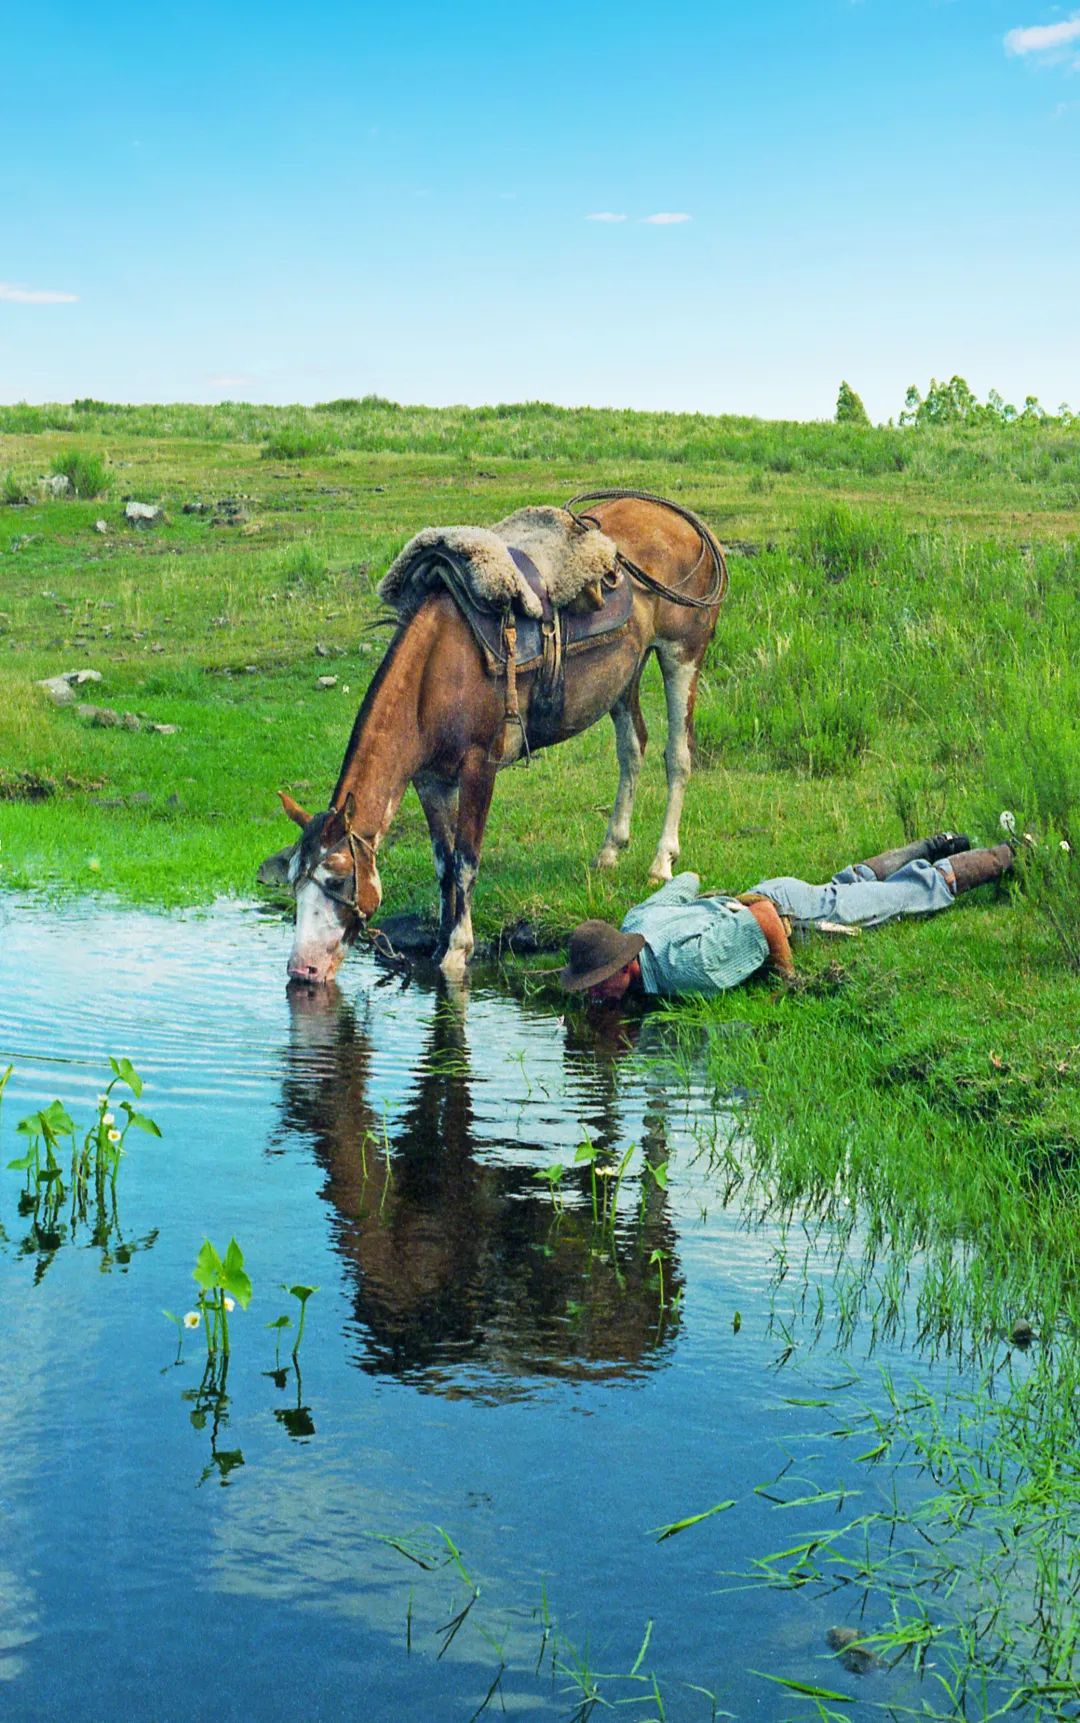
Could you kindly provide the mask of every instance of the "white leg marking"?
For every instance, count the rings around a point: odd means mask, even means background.
[[[612,710],[620,775],[615,799],[603,845],[594,864],[599,869],[614,868],[621,852],[627,845],[630,838],[632,812],[643,753],[628,704],[620,701]]]
[[[673,874],[673,864],[680,854],[679,831],[682,809],[691,769],[688,717],[689,701],[696,673],[696,664],[680,661],[673,653],[660,658],[664,680],[668,722],[668,733],[665,751],[668,785],[668,798],[664,823],[650,875],[653,882],[670,880]]]

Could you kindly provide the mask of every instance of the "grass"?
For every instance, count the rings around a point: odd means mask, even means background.
[[[913,833],[952,825],[992,839],[1002,806],[1054,839],[1080,843],[1080,656],[1074,598],[1079,572],[1080,434],[1066,427],[880,429],[551,408],[419,409],[370,398],[315,407],[0,407],[0,464],[21,494],[58,459],[107,460],[118,491],[166,506],[163,525],[129,529],[119,504],[40,501],[0,510],[0,878],[9,887],[177,905],[252,890],[257,863],[291,836],[274,791],[322,807],[384,636],[367,632],[378,577],[407,534],[435,521],[489,521],[526,501],[561,500],[585,485],[628,483],[683,496],[733,545],[731,591],[709,654],[698,708],[699,758],[683,824],[683,859],[709,884],[741,889],[778,870],[816,877]],[[758,1132],[799,1183],[842,1176],[873,1182],[886,1158],[896,1225],[932,1207],[944,1236],[979,1237],[979,1216],[994,1215],[997,1260],[1057,1261],[1054,1274],[1031,1273],[1030,1298],[1059,1299],[1075,1264],[1069,1239],[1079,1139],[1080,896],[1069,852],[1053,849],[1055,876],[1036,858],[1023,889],[978,894],[934,922],[799,948],[808,990],[794,997],[758,981],[712,1011],[751,1017],[757,1032],[739,1051],[763,1096]],[[475,903],[481,936],[522,916],[560,931],[587,914],[616,919],[642,894],[664,803],[659,678],[650,670],[644,700],[652,735],[630,849],[617,876],[591,873],[616,775],[608,725],[501,777]],[[425,825],[411,796],[392,827],[383,870],[387,909],[427,907],[435,897]],[[48,706],[34,680],[86,664],[103,672],[92,701],[177,727],[175,734],[96,728],[73,709]],[[275,436],[333,446],[332,452],[263,457]]]

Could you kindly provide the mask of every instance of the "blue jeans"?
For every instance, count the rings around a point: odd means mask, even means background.
[[[840,870],[828,884],[815,886],[790,876],[766,880],[751,889],[771,899],[794,924],[808,926],[824,920],[851,926],[874,926],[899,917],[933,913],[951,906],[955,896],[945,877],[948,862],[931,864],[924,860],[913,860],[882,882],[862,863]]]

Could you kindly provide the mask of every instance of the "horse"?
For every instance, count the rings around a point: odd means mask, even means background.
[[[303,833],[298,842],[263,865],[263,881],[285,874],[296,899],[295,935],[288,963],[289,977],[315,985],[331,981],[348,949],[381,906],[378,849],[410,782],[417,792],[429,829],[440,896],[438,963],[449,980],[461,980],[474,947],[471,906],[496,773],[533,747],[566,741],[610,713],[615,731],[620,780],[596,867],[611,868],[629,841],[635,790],[648,737],[638,698],[642,672],[650,653],[658,659],[664,683],[668,728],[665,754],[668,792],[664,821],[650,874],[654,884],[669,879],[679,851],[680,819],[692,761],[694,704],[704,655],[713,633],[727,580],[723,554],[708,527],[689,511],[646,492],[591,492],[571,503],[592,502],[582,526],[600,528],[615,544],[633,595],[628,624],[565,662],[565,688],[555,727],[529,724],[540,671],[523,671],[517,679],[517,725],[509,724],[504,679],[489,675],[468,622],[447,590],[435,590],[397,627],[355,719],[328,809],[312,816],[283,791],[282,808]]]

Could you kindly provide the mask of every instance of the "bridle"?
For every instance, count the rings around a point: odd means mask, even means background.
[[[314,883],[326,898],[335,904],[352,912],[360,923],[356,935],[368,945],[377,962],[408,980],[412,971],[411,960],[398,951],[382,931],[368,925],[367,917],[358,909],[360,858],[366,857],[374,870],[376,859],[376,847],[373,841],[356,832],[347,823],[343,836],[332,845],[318,853],[313,860],[296,875],[295,889],[308,882]],[[348,846],[353,869],[349,875],[333,875],[330,880],[317,877],[317,871],[326,857]]]
[[[346,825],[343,836],[328,848],[320,851],[308,865],[298,872],[295,882],[296,889],[309,881],[314,883],[328,900],[353,911],[363,923],[367,919],[358,908],[361,856],[367,857],[374,869],[376,854],[375,844]],[[349,875],[334,875],[330,881],[318,877],[318,870],[327,857],[342,850],[347,846],[350,852],[352,867]]]

